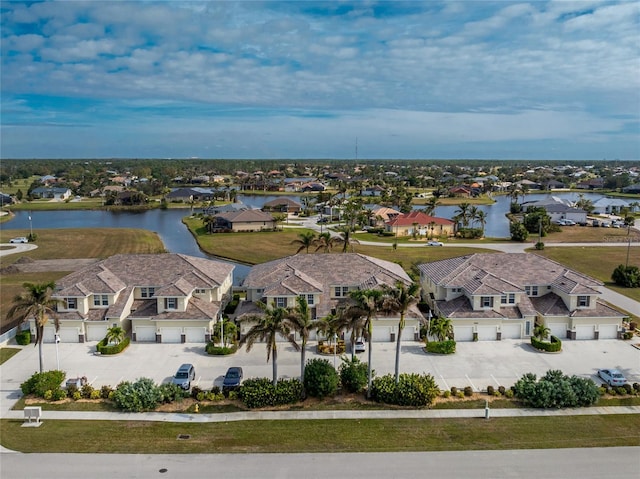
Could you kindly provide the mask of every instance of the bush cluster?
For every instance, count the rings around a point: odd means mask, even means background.
[[[240,295],[238,294],[234,294],[232,300],[226,305],[224,310],[224,314],[229,315],[233,314],[235,311],[239,303],[240,299]]]
[[[372,382],[371,398],[375,401],[395,405],[415,407],[423,407],[431,405],[433,401],[440,392],[433,377],[428,374],[400,374],[398,383],[396,384],[394,376],[389,374],[381,377],[375,378]]]
[[[325,359],[314,358],[306,362],[303,383],[305,392],[307,396],[322,398],[335,395],[338,389],[339,379],[338,374],[332,365]]]
[[[205,348],[206,353],[210,355],[227,355],[234,354],[237,350],[237,345],[227,346],[219,346],[212,342],[208,342]]]
[[[539,350],[543,350],[549,352],[559,352],[562,347],[562,341],[557,337],[552,335],[550,338],[550,342],[543,341],[539,339],[534,336],[531,336],[531,342],[532,346]]]
[[[128,412],[138,412],[151,410],[155,409],[158,405],[163,400],[162,391],[150,378],[141,378],[132,383],[127,381],[118,384],[113,395],[113,400],[118,408]]]
[[[26,345],[30,344],[31,340],[31,335],[30,330],[26,329],[21,331],[20,331],[16,334],[15,338],[18,345]]]
[[[583,407],[595,404],[599,397],[598,386],[590,379],[581,378],[574,375],[570,377],[565,375],[560,370],[550,370],[538,381],[535,374],[527,373],[514,385],[514,392],[516,397],[522,400],[531,407],[542,408]]]
[[[239,390],[238,396],[249,409],[296,403],[300,401],[304,398],[303,389],[303,384],[297,379],[282,379],[278,381],[276,386],[267,378],[253,378],[245,381]]]
[[[342,363],[339,368],[340,381],[343,388],[350,393],[358,393],[363,391],[366,387],[368,383],[368,364],[362,362],[356,357],[352,359],[345,357],[342,358]]]
[[[455,353],[456,349],[456,342],[453,340],[446,340],[444,341],[430,341],[426,342],[426,351],[430,353],[443,354],[451,354]]]
[[[130,338],[128,337],[124,338],[120,343],[116,344],[109,344],[106,337],[98,342],[96,346],[96,351],[103,355],[111,355],[119,353],[129,346],[130,342]]]
[[[55,397],[55,391],[61,389],[61,385],[65,379],[66,375],[64,371],[53,370],[40,373],[34,373],[28,380],[21,384],[21,390],[24,395],[33,394],[44,399],[46,391],[51,391]]]

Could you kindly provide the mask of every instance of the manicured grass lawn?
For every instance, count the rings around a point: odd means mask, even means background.
[[[640,302],[640,288],[625,288],[615,285],[611,280],[611,274],[618,265],[626,263],[627,253],[627,247],[555,247],[551,247],[535,253],[551,259],[573,269],[593,277],[605,283],[605,286],[635,300]],[[629,251],[629,265],[640,266],[640,247],[632,245]]]
[[[43,211],[62,210],[86,210],[99,209],[103,208],[103,203],[101,198],[83,198],[82,200],[65,202],[66,201],[53,201],[45,199],[43,200],[39,199],[28,202],[26,201],[11,205],[10,209],[15,210]]]
[[[218,423],[165,423],[137,421],[73,421],[47,420],[45,415],[43,426],[36,428],[22,428],[20,420],[0,420],[0,440],[4,447],[24,452],[57,453],[273,453],[415,451],[473,450],[634,446],[640,445],[640,437],[637,433],[640,423],[640,415],[612,415],[471,419],[315,420],[253,421]],[[178,435],[190,435],[189,439],[178,439]]]
[[[1,348],[0,349],[0,364],[2,364],[8,360],[16,354],[22,350],[19,348],[11,348],[3,347]]]

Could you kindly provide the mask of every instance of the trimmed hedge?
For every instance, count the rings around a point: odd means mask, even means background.
[[[219,346],[212,342],[208,342],[205,348],[206,353],[210,355],[227,355],[234,354],[237,350],[237,345],[233,345],[229,347],[225,347]]]
[[[456,349],[456,342],[453,340],[448,340],[444,341],[432,341],[426,342],[426,348],[425,348],[428,353],[445,354],[451,354],[455,353]]]
[[[30,344],[31,340],[31,335],[30,330],[26,329],[21,331],[16,334],[15,338],[18,345],[26,345]]]
[[[550,370],[538,380],[535,374],[527,373],[521,379],[517,381],[513,388],[516,397],[524,402],[528,406],[538,408],[586,407],[595,404],[598,400],[600,395],[598,386],[590,379],[564,375],[560,370]],[[625,389],[621,388],[624,394]]]
[[[96,351],[103,355],[110,355],[117,354],[124,350],[130,343],[130,338],[126,337],[124,340],[117,344],[107,344],[107,339],[106,337],[96,344]]]
[[[561,351],[562,345],[562,341],[552,334],[550,342],[542,341],[534,336],[531,337],[531,343],[534,348],[548,352],[557,352]]]
[[[374,401],[389,404],[393,404],[402,406],[419,407],[430,406],[440,392],[433,377],[429,374],[405,374],[399,374],[399,382],[396,384],[394,376],[389,374],[384,376],[373,379],[371,393],[371,397]]]
[[[23,395],[33,394],[39,397],[45,397],[45,393],[48,391],[55,391],[61,388],[61,385],[67,375],[64,371],[54,370],[39,373],[35,373],[26,381],[20,385]]]
[[[338,374],[332,365],[326,359],[313,358],[315,359],[308,360],[305,367],[303,384],[307,395],[313,397],[323,398],[329,396],[334,396],[338,390],[339,378]]]
[[[275,388],[269,378],[254,378],[252,379],[247,379],[241,386],[237,395],[249,409],[290,404],[296,403],[304,399],[303,383],[298,379],[279,379]]]

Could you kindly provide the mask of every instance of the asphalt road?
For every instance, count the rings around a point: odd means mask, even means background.
[[[1,243],[0,246],[3,247],[11,247],[11,249],[0,249],[0,256],[4,256],[12,254],[25,252],[31,250],[36,249],[38,245],[27,243]]]
[[[0,476],[5,479],[63,478],[67,479],[164,478],[232,477],[246,479],[286,478],[323,479],[331,478],[374,479],[434,477],[486,479],[492,478],[599,479],[606,477],[621,479],[637,479],[640,465],[640,447],[611,448],[485,451],[417,452],[396,453],[322,454],[147,455],[75,454],[26,454],[12,453],[0,455]]]

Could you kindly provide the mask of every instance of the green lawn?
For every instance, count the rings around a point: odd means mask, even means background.
[[[0,365],[6,362],[7,361],[16,354],[22,350],[19,348],[13,348],[3,347],[1,348],[0,349]]]
[[[217,423],[173,423],[134,421],[115,421],[47,420],[45,414],[43,426],[36,428],[21,428],[22,420],[0,420],[0,441],[4,447],[22,452],[61,453],[283,453],[480,450],[634,446],[640,445],[640,415],[609,415],[472,419],[314,420],[252,421]],[[179,435],[188,435],[190,439],[179,439]]]

